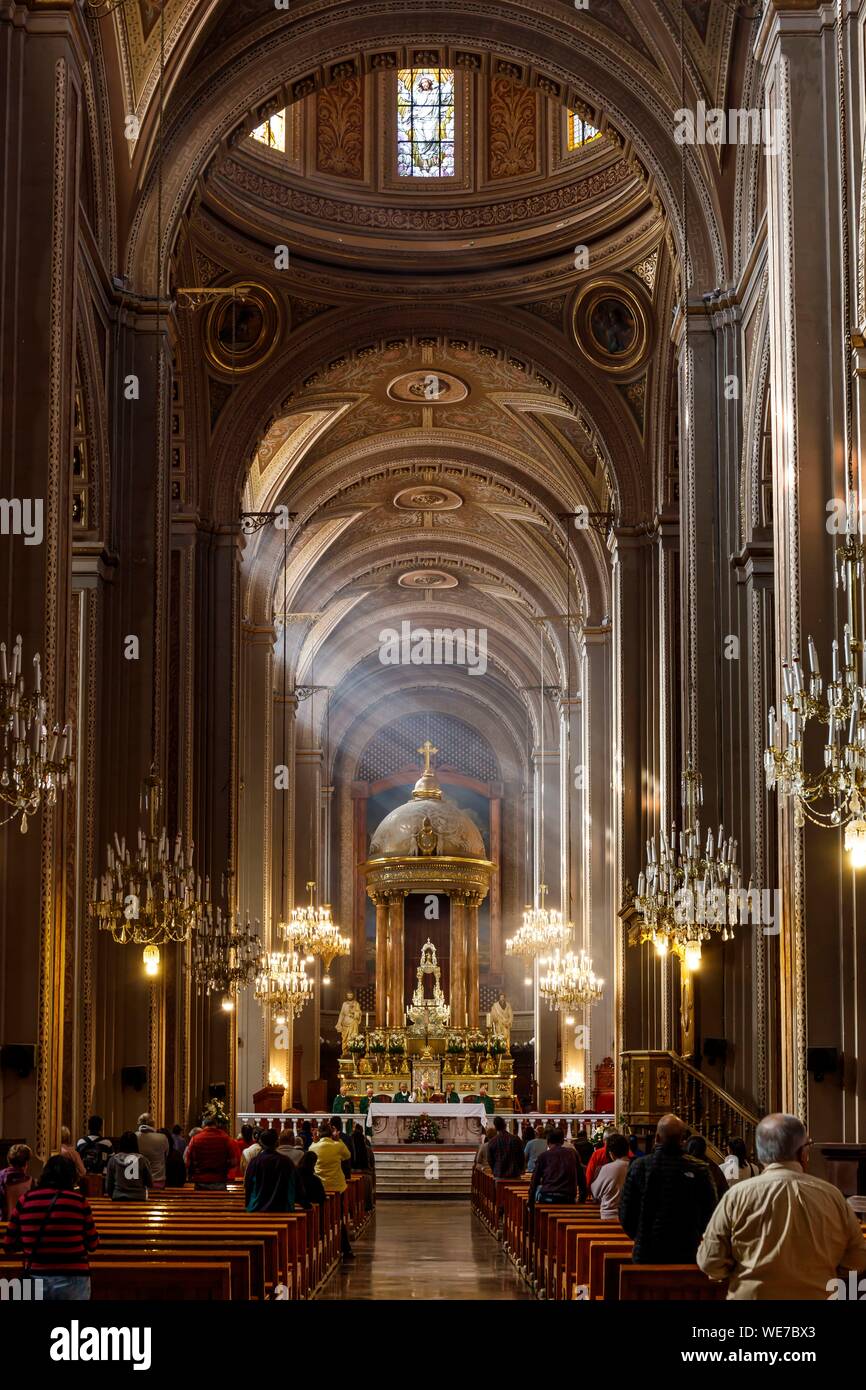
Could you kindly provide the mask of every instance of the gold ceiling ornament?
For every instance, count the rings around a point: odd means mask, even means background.
[[[768,746],[763,754],[767,787],[793,802],[795,826],[802,827],[806,820],[825,828],[845,827],[844,849],[850,853],[852,868],[866,867],[866,636],[864,632],[864,563],[866,551],[858,534],[856,499],[849,494],[844,543],[836,548],[836,586],[845,592],[848,620],[844,623],[841,659],[838,639],[831,643],[831,677],[825,688],[814,640],[808,636],[809,670],[808,687],[799,656],[782,665],[783,703],[781,726],[777,723],[775,707],[770,707],[768,719]],[[803,759],[806,727],[811,719],[827,727],[823,753],[824,767],[808,772]]]
[[[114,843],[107,846],[107,868],[100,881],[94,880],[89,912],[101,930],[109,932],[116,944],[146,946],[145,963],[148,974],[155,973],[154,965],[158,966],[160,946],[185,942],[205,918],[201,879],[193,870],[193,843],[178,833],[172,845],[168,838],[162,817],[163,785],[161,778],[152,770],[143,786],[139,807],[146,813],[146,830],[139,829],[134,853],[115,832]],[[204,899],[211,897],[207,878],[204,887]]]
[[[314,990],[313,980],[306,974],[305,962],[297,950],[291,949],[286,952],[267,952],[260,957],[254,983],[255,998],[270,1007],[279,1020],[283,1016],[298,1017],[307,1003],[312,999]]]
[[[578,953],[569,951],[562,955],[558,950],[550,961],[547,971],[539,980],[539,994],[548,1000],[550,1008],[558,1010],[587,1007],[597,1004],[603,998],[603,981],[595,975],[590,958],[582,948]]]
[[[279,922],[278,931],[286,940],[290,951],[294,950],[304,955],[310,960],[317,955],[322,958],[324,972],[323,984],[329,983],[329,969],[334,958],[346,956],[350,953],[351,945],[350,939],[342,934],[332,918],[330,905],[326,904],[316,907],[316,883],[311,880],[305,885],[310,899],[307,905],[293,908],[288,922]]]
[[[0,800],[12,809],[3,824],[21,816],[21,833],[27,833],[29,818],[36,814],[41,805],[54,806],[58,793],[72,781],[74,769],[72,728],[68,723],[61,729],[56,723],[49,734],[46,703],[41,686],[41,668],[39,652],[33,658],[34,682],[32,693],[26,693],[22,668],[23,639],[19,633],[12,648],[10,667],[5,643],[0,643],[0,730],[2,734],[2,762],[0,766]]]
[[[690,971],[699,968],[702,942],[711,940],[714,931],[725,941],[732,939],[740,908],[741,880],[737,859],[737,842],[719,825],[717,835],[710,829],[703,844],[697,808],[703,804],[702,777],[688,764],[681,783],[685,825],[679,832],[674,822],[669,833],[662,829],[657,847],[655,836],[646,842],[647,864],[639,876],[634,905],[642,920],[638,943],[651,942],[660,956],[673,952]]]
[[[215,287],[201,286],[178,287],[176,291],[178,308],[195,310],[218,299],[233,299],[242,303],[253,298],[254,285],[241,283],[236,285]]]
[[[244,918],[233,906],[233,870],[229,869],[223,879],[223,903],[206,903],[202,922],[193,939],[192,968],[196,984],[204,995],[220,993],[223,1010],[230,1012],[240,989],[250,984],[260,969],[262,950],[258,921],[251,922],[248,912]]]

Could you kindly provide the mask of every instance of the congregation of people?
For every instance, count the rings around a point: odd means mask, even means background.
[[[290,1212],[324,1206],[330,1194],[344,1194],[351,1176],[361,1175],[366,1209],[372,1211],[375,1187],[375,1161],[372,1146],[360,1124],[349,1122],[345,1131],[340,1114],[321,1119],[297,1117],[242,1125],[237,1137],[230,1136],[227,1118],[218,1106],[209,1106],[201,1125],[184,1134],[181,1125],[157,1129],[151,1114],[141,1114],[136,1128],[111,1139],[104,1134],[102,1117],[94,1115],[88,1119],[87,1132],[74,1144],[68,1127],[61,1130],[61,1143],[37,1174],[33,1151],[27,1143],[12,1143],[0,1174],[0,1219],[6,1223],[2,1245],[4,1257],[21,1256],[25,1272],[40,1279],[43,1300],[82,1300],[90,1298],[89,1255],[98,1247],[98,1235],[89,1198],[106,1197],[115,1202],[146,1202],[150,1193],[191,1185],[198,1191],[228,1192],[230,1184],[243,1183],[246,1212],[255,1213]],[[341,1252],[344,1259],[354,1258],[345,1221],[341,1229]]]
[[[649,1152],[641,1152],[637,1138],[608,1126],[567,1139],[564,1122],[539,1120],[514,1134],[503,1117],[496,1115],[479,1148],[475,1163],[499,1179],[528,1179],[530,1205],[598,1203],[600,1220],[617,1222],[633,1242],[633,1262],[648,1265],[696,1265],[711,1279],[727,1282],[729,1300],[828,1299],[841,1272],[866,1270],[866,1241],[853,1207],[837,1187],[808,1172],[811,1140],[798,1117],[776,1113],[762,1119],[755,1132],[756,1159],[751,1157],[742,1138],[732,1137],[721,1165],[709,1155],[707,1141],[674,1115],[661,1117]]]

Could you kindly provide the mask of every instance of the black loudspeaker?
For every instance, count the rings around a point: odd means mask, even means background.
[[[128,1087],[138,1091],[143,1091],[147,1080],[147,1068],[143,1066],[122,1067],[121,1074],[121,1083],[124,1088]]]
[[[828,1075],[835,1074],[839,1069],[839,1053],[837,1048],[807,1048],[807,1070],[813,1075],[815,1082],[820,1082]]]
[[[722,1038],[711,1038],[709,1037],[704,1039],[703,1046],[703,1054],[709,1063],[713,1064],[718,1061],[724,1063],[727,1058],[727,1054],[728,1044],[726,1039]]]
[[[0,1069],[14,1071],[19,1077],[24,1078],[30,1075],[35,1066],[35,1045],[17,1045],[7,1044],[0,1047]]]
[[[223,1101],[226,1097],[226,1083],[210,1083],[208,1090],[209,1099]]]

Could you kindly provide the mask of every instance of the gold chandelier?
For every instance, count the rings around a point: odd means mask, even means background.
[[[192,966],[195,982],[204,994],[221,993],[222,1008],[229,1013],[232,1009],[238,992],[253,980],[261,966],[262,945],[258,935],[258,922],[252,923],[248,913],[245,918],[231,907],[233,872],[228,870],[224,882],[225,911],[222,904],[207,904],[202,922],[193,939]]]
[[[259,959],[254,989],[256,999],[272,1008],[279,1019],[280,1015],[299,1016],[306,1004],[312,998],[314,986],[311,978],[307,976],[305,963],[297,950],[290,950],[286,952],[269,952],[262,955]]]
[[[546,884],[540,884],[538,891],[538,899],[535,906],[527,906],[523,913],[522,922],[512,938],[507,939],[505,943],[506,954],[536,959],[566,948],[571,939],[573,929],[571,923],[566,923],[560,911],[547,908],[543,902],[548,890]]]
[[[688,765],[681,780],[685,825],[679,833],[674,822],[669,835],[662,829],[657,847],[655,837],[647,841],[647,863],[640,875],[634,905],[642,920],[639,943],[651,942],[659,955],[676,954],[690,971],[699,967],[702,942],[710,940],[714,931],[721,934],[722,941],[732,940],[740,906],[740,873],[737,863],[737,841],[727,837],[721,824],[716,835],[709,829],[704,846],[696,808],[704,803],[701,776]]]
[[[101,930],[110,932],[115,943],[145,946],[144,960],[147,974],[155,974],[159,966],[159,946],[185,942],[205,917],[201,879],[195,875],[192,865],[193,845],[178,834],[171,847],[162,819],[162,779],[152,771],[144,784],[142,804],[147,816],[147,831],[139,829],[136,850],[132,854],[124,839],[114,835],[114,843],[107,846],[107,868],[100,881],[94,881],[90,912]],[[205,881],[205,898],[209,898],[209,883]]]
[[[548,1000],[550,1008],[559,1010],[573,1008],[589,1007],[600,1002],[603,996],[603,981],[594,974],[591,957],[582,949],[576,954],[570,950],[563,955],[557,952],[554,956],[546,973],[539,979],[539,993]]]
[[[50,737],[46,723],[46,702],[41,690],[41,670],[39,653],[34,656],[34,689],[32,694],[25,693],[22,669],[22,636],[18,635],[12,649],[11,669],[8,663],[6,643],[0,643],[0,730],[2,734],[2,763],[0,767],[0,800],[12,809],[7,821],[21,815],[21,833],[27,833],[28,818],[36,814],[41,804],[55,805],[58,791],[65,788],[73,776],[72,730],[69,725],[54,727]]]
[[[847,620],[844,626],[841,670],[838,640],[831,645],[831,678],[825,687],[813,638],[808,638],[810,674],[807,687],[799,656],[783,666],[783,707],[780,737],[775,708],[769,710],[768,746],[763,757],[768,788],[793,801],[795,826],[802,827],[806,819],[823,828],[845,827],[845,848],[851,855],[852,867],[866,867],[866,820],[863,815],[866,798],[866,642],[864,638],[864,546],[856,536],[856,520],[849,505],[844,544],[836,549],[836,586],[846,592]],[[806,727],[811,719],[827,727],[823,753],[824,767],[809,773],[804,766],[803,753]]]
[[[349,938],[341,934],[338,927],[333,921],[329,903],[318,907],[315,903],[316,883],[311,880],[305,885],[309,896],[309,904],[292,909],[289,922],[280,922],[278,930],[287,941],[289,949],[298,951],[311,961],[316,955],[322,958],[324,971],[323,983],[328,985],[330,966],[334,958],[348,955],[352,947]]]

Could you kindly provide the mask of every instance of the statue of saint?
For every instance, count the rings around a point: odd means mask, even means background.
[[[342,1055],[347,1056],[350,1043],[359,1034],[361,1019],[361,1008],[352,991],[348,991],[345,999],[342,1004],[337,1022],[337,1030],[341,1034],[342,1044]]]
[[[495,1036],[500,1037],[505,1041],[507,1051],[510,1052],[510,1040],[513,1023],[513,1009],[504,992],[500,992],[498,998],[493,1004],[490,1010],[490,1026]]]

